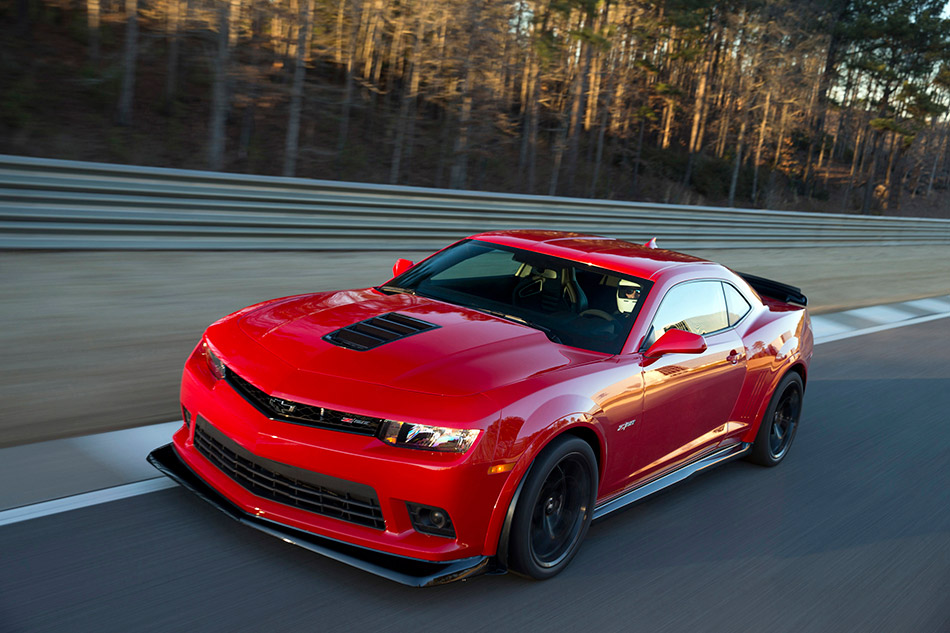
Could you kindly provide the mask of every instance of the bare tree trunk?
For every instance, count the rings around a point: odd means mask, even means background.
[[[219,30],[217,40],[217,50],[214,62],[214,75],[212,91],[212,100],[208,157],[209,168],[213,170],[222,170],[224,159],[225,133],[225,125],[229,107],[228,98],[229,50],[230,0],[219,0]]]
[[[254,133],[256,113],[256,105],[258,97],[258,91],[256,87],[252,87],[248,96],[248,104],[245,108],[243,113],[237,155],[238,159],[242,161],[247,159],[249,155],[248,149]],[[251,165],[247,165],[247,172],[252,173]]]
[[[529,53],[524,65],[521,88],[521,98],[519,107],[521,119],[521,128],[522,132],[520,141],[519,160],[519,175],[523,178],[528,156],[529,100],[534,98],[532,82],[533,77],[531,72],[532,64],[531,54]]]
[[[597,116],[597,111],[599,104],[601,81],[601,72],[603,56],[600,53],[592,57],[591,64],[593,68],[590,72],[588,81],[589,85],[589,95],[586,101],[586,109],[584,121],[584,131],[591,131]]]
[[[606,91],[606,102],[602,108],[598,128],[594,172],[590,182],[588,197],[592,198],[595,197],[601,169],[606,132],[609,126],[609,121],[611,106],[611,100],[613,92],[609,87]]]
[[[229,17],[228,46],[233,49],[236,46],[240,32],[241,0],[225,0],[230,2]]]
[[[375,54],[375,50],[378,38],[378,27],[384,7],[384,0],[376,0],[373,6],[367,13],[368,20],[364,37],[362,53],[361,57],[363,64],[362,77],[369,78],[372,73]]]
[[[757,204],[759,171],[761,163],[761,159],[765,136],[770,111],[771,93],[771,89],[767,93],[763,111],[762,121],[760,126],[754,162],[753,175],[752,194],[751,194],[753,205]]]
[[[562,115],[554,146],[554,154],[551,173],[549,182],[548,195],[553,196],[557,195],[559,175],[565,149],[567,142],[568,126],[567,122]]]
[[[439,158],[437,162],[437,166],[434,185],[436,187],[441,187],[444,179],[445,165],[447,161],[447,156],[449,152],[451,120],[450,116],[447,110],[443,110],[439,147]]]
[[[942,165],[941,170],[944,187],[945,189],[950,187],[950,139],[945,139],[942,160]]]
[[[295,65],[291,94],[290,110],[285,144],[283,176],[294,176],[296,172],[296,164],[299,140],[299,133],[307,55],[306,44],[311,26],[314,0],[303,0],[300,9],[297,44],[295,50],[296,54]]]
[[[930,173],[926,195],[929,197],[933,191],[935,179],[938,168],[939,159],[942,153],[941,149],[942,141],[945,141],[947,137],[945,131],[938,138],[934,152],[934,156]]]
[[[584,49],[582,66],[575,77],[574,86],[574,98],[570,113],[568,139],[567,183],[570,196],[575,194],[574,186],[575,184],[582,124],[582,118],[585,108],[585,101],[587,90],[587,84],[592,55],[591,46],[587,45]]]
[[[179,38],[180,0],[168,0],[168,11],[166,27],[166,36],[168,48],[168,58],[164,100],[165,110],[170,112],[175,98],[177,82],[177,76],[179,60]]]
[[[631,194],[634,198],[638,194],[639,174],[641,168],[642,152],[646,122],[645,118],[641,117],[636,150],[634,159],[633,172],[631,187]]]
[[[396,124],[396,135],[394,143],[389,182],[397,185],[399,181],[405,139],[409,126],[410,109],[414,110],[411,117],[415,118],[414,106],[418,89],[420,72],[419,65],[419,51],[424,35],[424,16],[427,6],[423,4],[420,9],[415,37],[411,50],[409,64],[409,80],[404,83],[399,113]]]
[[[342,177],[343,162],[342,157],[347,144],[354,88],[354,80],[353,76],[355,69],[360,23],[360,8],[358,2],[353,2],[354,12],[350,38],[350,45],[347,53],[343,100],[341,106],[341,112],[337,144],[337,178]],[[342,1],[339,9],[344,10]]]
[[[89,39],[89,54],[91,63],[94,65],[98,64],[100,57],[100,0],[87,0],[87,27]]]
[[[674,104],[673,99],[666,99],[666,107],[664,111],[664,115],[663,132],[660,147],[663,149],[668,149],[670,144],[671,132],[673,116]]]
[[[529,153],[528,157],[527,192],[533,194],[536,190],[538,142],[539,120],[540,116],[538,100],[537,98],[539,78],[536,75],[533,89],[535,96],[529,107],[528,151]]]
[[[126,126],[131,125],[136,65],[138,48],[138,28],[137,21],[138,5],[137,0],[126,0],[126,29],[123,60],[123,72],[117,114],[117,121],[119,125]]]
[[[746,116],[741,114],[742,118],[739,133],[736,145],[736,153],[733,165],[729,194],[728,207],[735,207],[735,200],[738,178],[741,165],[745,131],[746,131]]]
[[[859,117],[859,122],[856,130],[852,161],[848,183],[842,199],[842,205],[851,208],[851,196],[854,186],[854,182],[857,175],[862,153],[864,152],[864,146],[867,126],[862,124],[864,119]]]
[[[335,36],[336,44],[334,48],[334,60],[338,67],[343,65],[343,52],[344,48],[343,39],[343,29],[345,13],[345,6],[346,0],[339,0],[335,28]]]
[[[831,15],[829,31],[831,35],[823,69],[818,78],[812,112],[814,113],[811,138],[809,144],[806,162],[804,179],[806,186],[807,195],[811,195],[814,187],[814,170],[812,166],[812,161],[815,145],[820,144],[823,155],[824,145],[824,130],[827,111],[827,93],[833,81],[837,65],[838,51],[841,41],[841,32],[836,28],[839,21],[844,18],[846,12],[853,3],[848,0],[832,0],[829,7]],[[821,158],[819,158],[819,170],[821,165]]]
[[[715,153],[718,158],[723,158],[725,152],[726,144],[729,134],[729,130],[731,123],[731,116],[733,100],[731,96],[727,95],[724,100],[725,105],[721,110],[717,140]]]
[[[778,137],[776,143],[776,149],[773,164],[773,168],[778,167],[781,162],[782,151],[784,143],[784,136],[787,117],[788,104],[784,102],[780,119]]]
[[[872,197],[874,192],[874,183],[877,169],[878,149],[883,134],[879,132],[874,132],[875,137],[870,145],[871,159],[871,164],[867,174],[864,196],[861,211],[861,215],[867,215],[870,210]]]
[[[450,187],[456,189],[464,189],[467,181],[468,146],[470,130],[469,128],[472,106],[471,83],[472,64],[471,55],[466,60],[466,71],[461,88],[461,102],[459,114],[459,126],[453,149],[453,163],[450,174]]]
[[[397,76],[403,77],[404,73],[400,67],[401,57],[404,51],[402,44],[403,38],[405,34],[405,23],[407,15],[406,11],[400,11],[397,15],[392,34],[392,38],[389,46],[388,65],[388,70],[386,78],[386,83],[384,91],[388,95],[393,93],[393,82]]]
[[[526,183],[525,191],[534,194],[536,185],[537,144],[538,140],[539,110],[540,63],[533,49],[529,54],[526,63],[526,84],[523,89],[524,128],[519,159],[519,172]]]
[[[890,145],[888,162],[885,177],[885,191],[883,208],[894,210],[899,208],[901,190],[903,185],[903,177],[895,177],[895,171],[898,171],[903,158],[903,138],[898,133],[892,133],[892,140]]]
[[[692,173],[697,156],[702,147],[702,138],[700,133],[702,117],[704,113],[707,82],[712,60],[708,55],[703,64],[695,97],[692,124],[688,149],[689,154],[682,184],[684,192],[689,187]]]

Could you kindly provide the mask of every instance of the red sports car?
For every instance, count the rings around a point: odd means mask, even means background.
[[[559,573],[577,553],[590,522],[709,467],[740,456],[770,467],[784,460],[797,430],[813,339],[805,298],[797,288],[730,270],[692,256],[592,235],[539,231],[482,233],[451,245],[419,263],[398,261],[391,281],[377,287],[294,296],[250,306],[211,325],[185,365],[181,393],[184,424],[170,443],[148,456],[158,468],[238,520],[322,554],[410,585],[430,585],[510,569],[541,580]]]

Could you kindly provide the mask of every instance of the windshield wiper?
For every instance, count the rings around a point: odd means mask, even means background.
[[[555,332],[549,328],[520,317],[503,312],[480,307],[477,308],[477,310],[491,314],[505,319],[514,322],[536,329],[546,334],[551,341],[557,343],[564,344]]]
[[[384,292],[391,293],[397,293],[415,295],[416,291],[412,289],[409,289],[398,286],[392,285],[383,285],[378,287],[374,287],[374,289]]]

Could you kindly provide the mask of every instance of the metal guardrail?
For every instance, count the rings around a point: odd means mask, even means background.
[[[433,250],[463,236],[488,230],[535,228],[581,231],[639,241],[655,237],[667,249],[950,244],[950,220],[878,217],[653,204],[405,187],[79,162],[0,155],[0,249],[232,250]]]

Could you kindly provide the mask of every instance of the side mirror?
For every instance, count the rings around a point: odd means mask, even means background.
[[[704,338],[698,334],[692,333],[677,329],[670,329],[663,334],[659,339],[654,342],[646,352],[645,356],[649,358],[655,358],[667,354],[675,353],[696,354],[704,352],[707,348]]]
[[[397,277],[413,266],[415,264],[411,261],[403,258],[399,258],[393,266],[392,271],[393,277]]]

